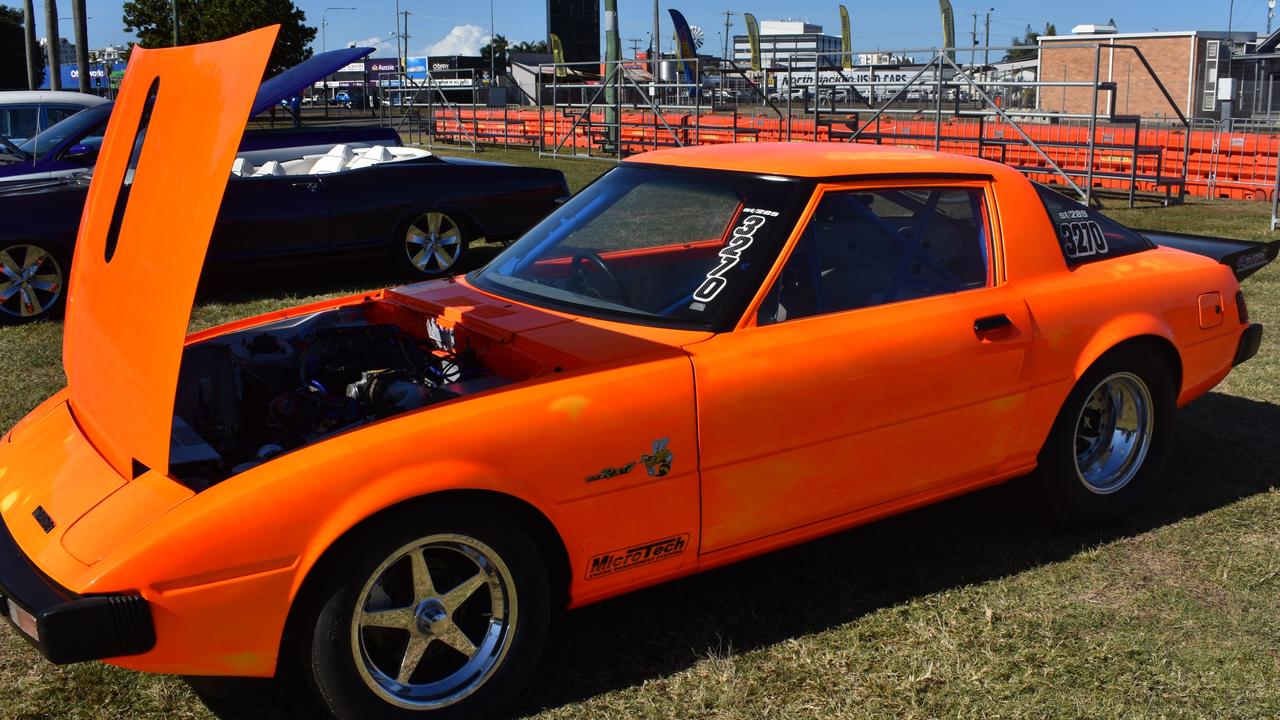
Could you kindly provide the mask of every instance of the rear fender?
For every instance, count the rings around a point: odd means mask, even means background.
[[[1142,337],[1152,337],[1165,341],[1178,359],[1178,376],[1175,380],[1181,393],[1181,358],[1172,328],[1163,320],[1151,315],[1139,313],[1129,313],[1115,318],[1098,329],[1086,344],[1079,357],[1073,371],[1073,380],[1077,382],[1097,361],[1103,355],[1122,343]]]

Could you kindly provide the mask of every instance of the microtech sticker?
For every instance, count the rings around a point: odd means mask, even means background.
[[[688,546],[689,538],[688,533],[664,539],[604,553],[590,559],[585,579],[591,580],[681,555]]]
[[[732,237],[719,253],[719,263],[707,273],[704,281],[694,293],[690,308],[696,311],[701,311],[722,292],[729,283],[724,276],[740,262],[742,254],[752,245],[755,234],[767,221],[770,217],[776,217],[778,213],[774,211],[752,208],[744,208],[740,216],[740,224],[734,229]]]

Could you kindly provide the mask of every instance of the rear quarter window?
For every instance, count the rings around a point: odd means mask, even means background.
[[[1154,244],[1144,236],[1121,225],[1091,208],[1064,196],[1044,186],[1036,185],[1037,190],[1053,225],[1065,260],[1070,268],[1085,263],[1136,253],[1154,248]]]

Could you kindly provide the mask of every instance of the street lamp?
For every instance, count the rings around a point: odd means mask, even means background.
[[[326,34],[327,22],[327,12],[336,10],[341,11],[354,11],[358,9],[354,7],[328,7],[323,10],[322,15],[322,53],[327,50]]]

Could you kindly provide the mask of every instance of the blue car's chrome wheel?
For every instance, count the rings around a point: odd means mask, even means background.
[[[447,214],[433,211],[422,214],[408,225],[404,239],[404,250],[409,265],[421,273],[434,276],[448,273],[456,266],[465,249],[463,230],[459,223]]]

